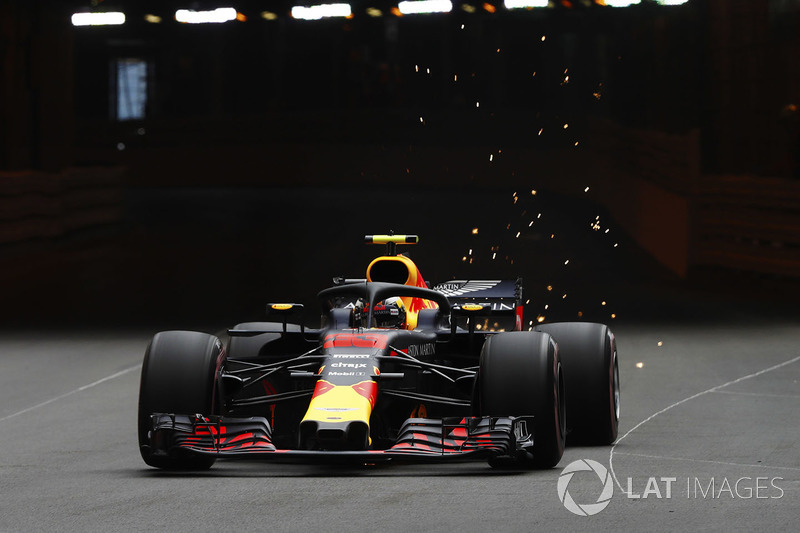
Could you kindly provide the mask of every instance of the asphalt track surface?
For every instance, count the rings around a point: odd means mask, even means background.
[[[579,308],[587,319],[608,321],[618,338],[622,392],[620,439],[611,447],[569,447],[557,469],[528,472],[495,471],[483,463],[344,467],[219,462],[208,472],[175,474],[146,468],[136,449],[135,417],[141,357],[153,332],[196,320],[200,331],[220,330],[236,305],[249,312],[253,303],[237,282],[220,280],[266,271],[269,279],[250,283],[259,290],[294,291],[304,279],[322,277],[334,252],[353,255],[334,273],[355,276],[375,250],[363,250],[359,233],[386,229],[389,220],[363,206],[327,224],[321,214],[314,225],[240,231],[224,210],[207,219],[209,199],[219,202],[220,191],[197,196],[177,216],[157,207],[179,193],[146,193],[132,199],[131,227],[113,238],[68,246],[51,259],[61,267],[44,295],[31,289],[42,284],[36,273],[10,272],[16,288],[35,302],[51,298],[68,301],[78,289],[58,286],[60,277],[77,275],[71,264],[85,264],[86,256],[114,264],[100,280],[79,287],[83,300],[68,317],[55,302],[36,322],[26,321],[0,333],[0,531],[198,531],[425,530],[430,531],[643,530],[795,530],[800,494],[800,321],[777,305],[722,293],[687,290],[621,239],[612,243],[586,226],[596,215],[592,205],[555,196],[537,207],[556,224],[519,237],[522,247],[504,234],[510,192],[460,193],[461,210],[436,210],[432,202],[416,197],[427,222],[408,229],[423,234],[415,259],[425,274],[425,259],[441,268],[467,268],[461,258],[471,244],[483,254],[469,275],[537,266],[528,278],[531,312],[551,312],[547,319],[574,319]],[[615,491],[606,508],[592,516],[578,516],[564,508],[557,487],[564,466],[588,458],[606,467]],[[180,276],[182,261],[195,262],[220,235],[232,235],[224,256],[249,258],[248,242],[269,240],[269,249],[288,247],[273,271],[263,258],[244,268],[210,258],[211,267]],[[604,485],[592,471],[580,471],[565,486],[577,505],[596,504]],[[303,191],[270,192],[273,219],[285,220],[296,203],[314,204]],[[168,286],[192,287],[206,280],[209,291],[177,303]],[[496,263],[485,252],[493,240],[517,257],[515,265]],[[251,208],[254,194],[236,195],[239,215]],[[335,228],[355,232],[353,246],[333,234]],[[561,246],[545,244],[556,226],[565,239]],[[117,303],[92,311],[114,289]],[[473,240],[470,228],[479,227],[487,242]],[[299,257],[311,250],[319,259],[302,263]],[[164,260],[158,270],[149,265],[154,256]],[[327,191],[317,198],[356,193]],[[161,309],[141,317],[148,304]],[[292,271],[284,276],[271,275],[281,269]],[[563,252],[571,252],[570,271]],[[298,238],[305,246],[287,247]],[[134,286],[124,290],[120,278]]]

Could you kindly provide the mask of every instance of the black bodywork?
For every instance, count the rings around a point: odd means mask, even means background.
[[[229,338],[222,362],[214,377],[216,385],[213,413],[152,413],[148,452],[157,455],[191,454],[292,461],[470,460],[479,458],[510,457],[531,452],[533,441],[531,416],[478,417],[474,395],[481,349],[497,317],[514,319],[520,296],[519,282],[504,282],[500,293],[464,294],[445,296],[444,291],[457,292],[455,281],[441,291],[391,283],[342,281],[318,294],[323,306],[323,327],[311,330],[291,321],[302,306],[291,304],[268,306],[280,321],[242,323],[227,331]],[[421,309],[415,330],[373,328],[372,310],[376,303],[391,296],[413,297],[435,302],[439,309]],[[323,409],[326,415],[358,410],[345,401],[341,406],[309,407],[312,400],[326,392],[325,387],[352,388],[371,404],[362,420],[337,420],[346,417],[330,416],[309,419],[312,409]],[[502,282],[487,282],[496,288]]]

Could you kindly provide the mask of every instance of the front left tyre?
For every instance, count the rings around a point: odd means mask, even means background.
[[[538,325],[535,330],[550,334],[558,345],[560,357],[564,368],[566,383],[566,403],[569,411],[568,438],[570,445],[610,445],[617,439],[620,411],[620,389],[616,342],[614,334],[604,324],[574,322]]]
[[[155,455],[150,447],[151,414],[156,413],[193,414],[217,414],[217,385],[219,369],[225,354],[221,343],[217,337],[203,333],[187,331],[168,331],[155,334],[145,353],[141,375],[138,414],[138,438],[141,455],[146,464],[159,468],[173,470],[203,470],[211,467],[216,458],[189,454]]]

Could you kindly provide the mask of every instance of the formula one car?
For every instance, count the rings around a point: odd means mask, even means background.
[[[301,462],[356,463],[488,460],[490,465],[520,468],[552,468],[560,462],[566,441],[610,445],[617,437],[619,414],[619,381],[615,338],[606,325],[580,322],[542,324],[529,331],[522,331],[521,280],[452,280],[429,287],[412,259],[397,253],[397,245],[417,243],[414,235],[367,235],[367,243],[385,244],[388,252],[369,263],[365,279],[334,279],[335,285],[317,294],[324,310],[320,329],[306,328],[300,316],[303,305],[291,303],[267,304],[274,321],[241,323],[228,330],[227,347],[217,336],[185,330],[156,333],[145,353],[140,384],[138,427],[140,453],[148,465],[164,469],[207,469],[219,458]]]

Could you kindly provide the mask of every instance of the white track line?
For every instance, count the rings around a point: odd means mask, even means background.
[[[725,391],[719,390],[717,391],[712,391],[716,394],[734,395],[749,396],[761,397],[774,398],[787,398],[800,399],[800,395],[788,394],[757,393],[750,392],[732,391]]]
[[[800,468],[792,467],[782,467],[759,464],[750,464],[729,462],[709,460],[695,459],[679,457],[674,457],[658,455],[652,455],[633,453],[621,452],[617,452],[617,456],[624,456],[637,457],[651,459],[666,460],[682,462],[692,462],[728,466],[756,468],[775,470],[779,470],[796,471],[800,472]]]
[[[72,395],[94,387],[105,382],[116,378],[141,368],[141,364],[137,364],[137,365],[130,367],[86,385],[40,403],[4,417],[0,418],[0,422],[3,422],[60,400]]]
[[[800,361],[800,356],[792,359],[725,383],[695,394],[674,403],[656,412],[637,424],[622,436],[618,438],[610,450],[609,459],[609,468],[616,484],[623,493],[627,493],[620,483],[613,466],[613,457],[616,446],[623,440],[643,425],[660,415],[676,407],[699,397],[719,390],[726,387],[761,375],[791,364]]]

